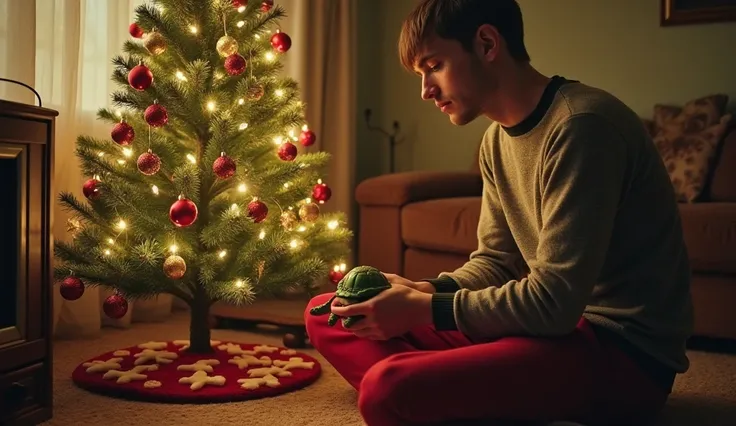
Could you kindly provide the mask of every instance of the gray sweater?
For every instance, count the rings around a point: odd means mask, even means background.
[[[437,330],[458,329],[477,341],[488,341],[509,335],[556,336],[572,332],[582,315],[595,325],[603,327],[675,371],[684,373],[689,365],[684,346],[693,326],[690,286],[690,269],[673,187],[656,148],[638,116],[612,95],[578,82],[561,83],[554,78],[536,111],[526,121],[508,129],[494,122],[483,136],[479,160],[484,186],[477,234],[478,247],[462,267],[430,280],[437,289],[431,304]]]

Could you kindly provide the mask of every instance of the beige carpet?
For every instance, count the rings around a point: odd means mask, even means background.
[[[71,371],[81,362],[100,353],[153,340],[187,339],[188,319],[185,313],[178,313],[165,323],[151,324],[134,324],[129,330],[105,329],[102,338],[92,340],[56,341],[54,351],[54,418],[42,425],[55,426],[81,425],[88,426],[123,424],[130,426],[242,425],[255,426],[305,426],[312,425],[359,426],[363,424],[355,407],[356,394],[315,350],[307,349],[303,351],[320,360],[324,367],[323,374],[315,383],[304,389],[273,398],[225,404],[189,405],[173,405],[131,402],[96,395],[75,387],[70,378]],[[692,351],[690,355],[692,362],[691,372],[678,378],[675,391],[659,426],[721,426],[736,425],[736,356]],[[213,339],[282,345],[280,335],[265,330],[257,334],[232,330],[213,330]]]

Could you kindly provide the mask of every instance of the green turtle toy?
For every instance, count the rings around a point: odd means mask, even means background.
[[[333,326],[337,321],[339,317],[331,312],[331,303],[336,299],[343,305],[348,305],[365,301],[373,297],[383,291],[391,287],[387,279],[378,269],[368,266],[357,266],[349,271],[339,282],[335,293],[330,299],[323,304],[315,307],[310,310],[310,314],[315,315],[323,315],[329,313],[328,322],[328,326]],[[364,317],[363,315],[342,318],[342,323],[343,327],[347,328]]]

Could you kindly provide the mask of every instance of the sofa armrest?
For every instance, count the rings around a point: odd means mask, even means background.
[[[482,178],[480,174],[464,171],[455,172],[449,171],[413,171],[388,174],[374,177],[362,181],[356,188],[356,202],[363,206],[401,206],[412,202],[442,198],[474,196],[480,196],[482,192]]]

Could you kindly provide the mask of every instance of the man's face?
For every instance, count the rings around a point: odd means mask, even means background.
[[[464,49],[458,41],[434,37],[426,41],[417,58],[415,70],[422,78],[422,86],[421,97],[425,100],[432,100],[439,109],[448,115],[452,124],[463,125],[472,121],[482,113],[482,103],[489,101],[488,97],[493,86],[492,73],[488,72],[488,67],[475,52],[470,52]]]

